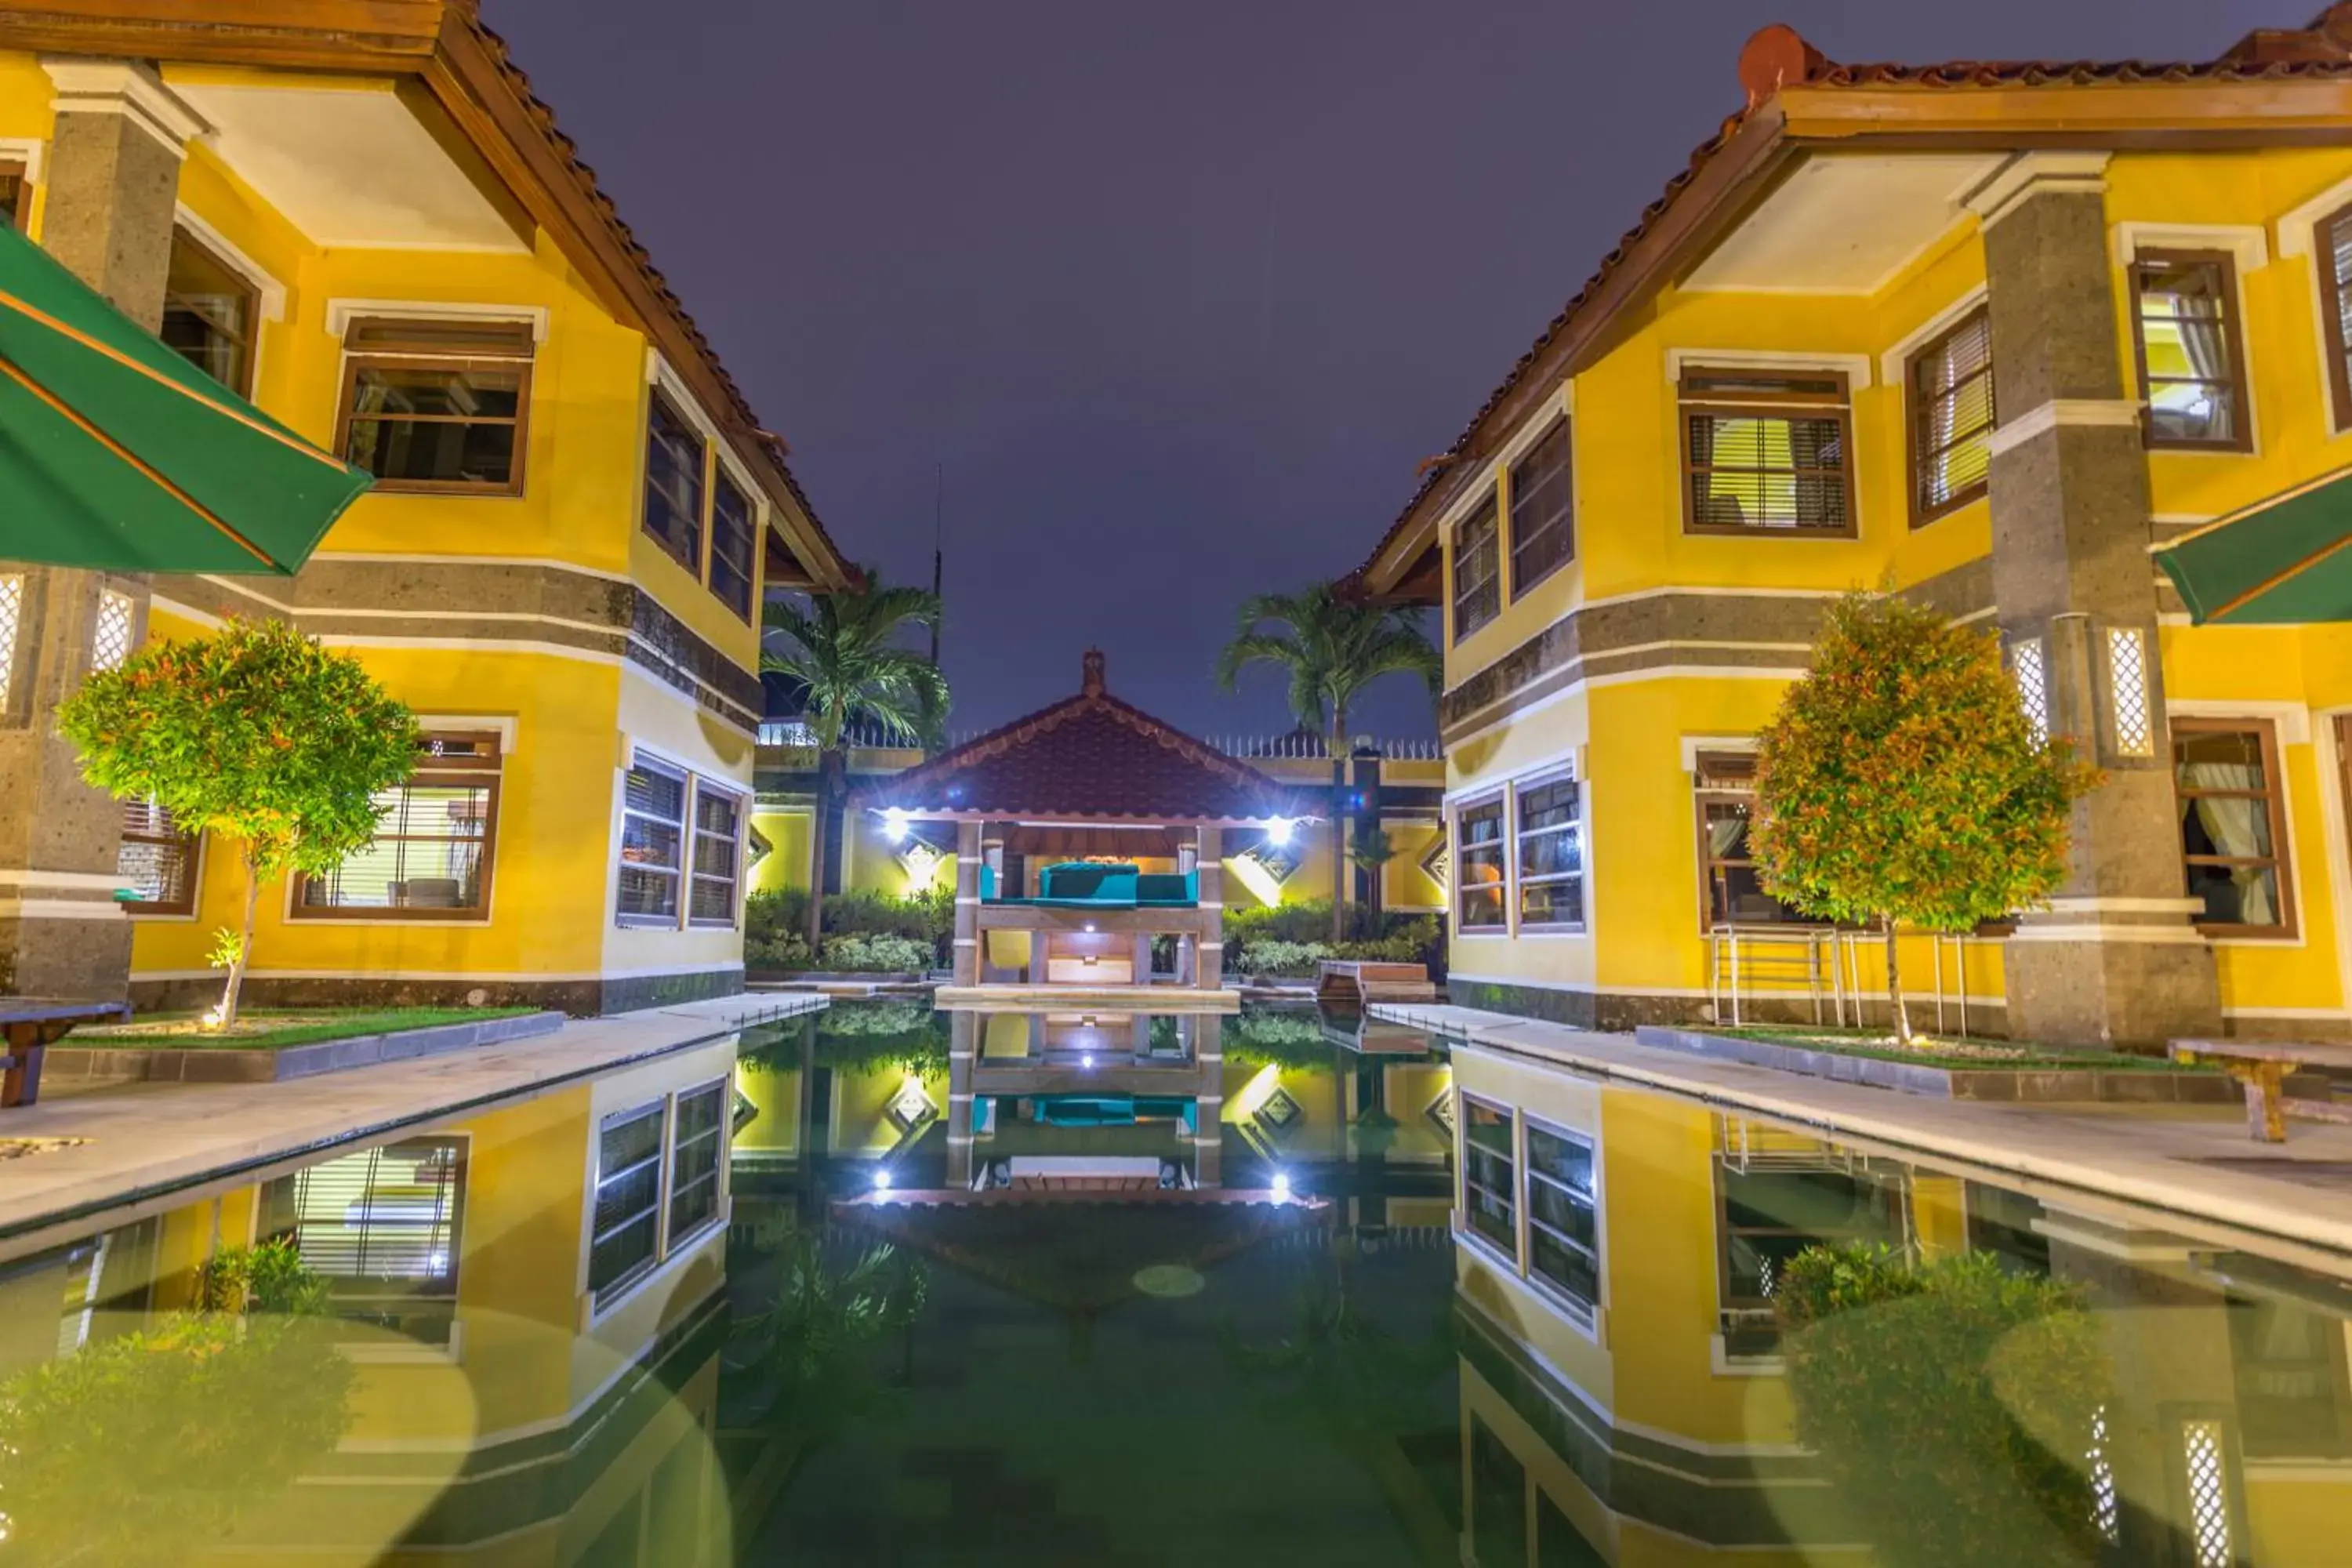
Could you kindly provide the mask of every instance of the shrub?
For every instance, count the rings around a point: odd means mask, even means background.
[[[919,945],[926,954],[920,960],[881,967],[926,970],[940,963],[953,930],[953,889],[941,889],[900,898],[860,889],[827,898],[822,916],[829,937],[865,942],[878,937]],[[811,969],[816,964],[803,936],[808,900],[805,889],[779,889],[752,893],[746,900],[745,951],[748,968],[793,971]],[[840,963],[831,956],[835,941],[827,941],[825,967],[869,969],[875,965]]]
[[[824,969],[849,973],[928,973],[934,961],[934,950],[929,943],[893,934],[856,935],[831,936],[824,944],[822,958]]]
[[[1831,1479],[1890,1568],[1963,1568],[1972,1564],[2090,1563],[2100,1549],[2090,1480],[2078,1460],[2111,1382],[2097,1328],[2077,1288],[2042,1277],[2009,1274],[1989,1253],[1950,1257],[1911,1268],[1898,1253],[1882,1244],[1807,1248],[1790,1262],[1776,1298],[1787,1331],[1785,1352],[1800,1439],[1817,1451]]]
[[[1240,953],[1240,971],[1245,976],[1297,978],[1314,974],[1318,963],[1332,952],[1325,943],[1262,940],[1244,946]]]
[[[1247,1010],[1227,1021],[1223,1046],[1227,1057],[1247,1064],[1272,1065],[1289,1070],[1329,1069],[1333,1065],[1334,1048],[1324,1034],[1320,1017],[1314,1010]]]

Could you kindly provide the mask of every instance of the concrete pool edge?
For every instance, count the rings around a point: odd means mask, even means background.
[[[827,1006],[825,997],[771,994],[715,998],[568,1023],[555,1032],[510,1043],[288,1080],[209,1085],[156,1084],[51,1099],[0,1116],[0,1137],[86,1139],[87,1142],[0,1163],[0,1259],[38,1250],[50,1234],[119,1210],[250,1176],[267,1166],[552,1089]]]
[[[1748,1113],[2067,1189],[2341,1255],[2352,1255],[2352,1205],[2337,1191],[2294,1179],[2297,1160],[2352,1165],[2352,1129],[2299,1126],[2284,1147],[2248,1141],[2242,1114],[2197,1120],[2118,1117],[2114,1109],[1943,1100],[1792,1074],[1765,1067],[1697,1058],[1634,1040],[1513,1016],[1446,1005],[1381,1004],[1367,1010],[1371,1016],[1423,1029],[1468,1045]],[[2281,1166],[2274,1175],[2248,1166]]]

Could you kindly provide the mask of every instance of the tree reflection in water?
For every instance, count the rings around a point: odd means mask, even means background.
[[[813,1447],[854,1422],[892,1411],[903,1392],[914,1327],[928,1304],[929,1271],[919,1260],[886,1243],[871,1247],[843,1268],[828,1258],[820,1235],[796,1226],[773,1246],[772,1258],[779,1276],[770,1309],[740,1321],[734,1360],[752,1374],[760,1422],[779,1436]],[[882,1342],[893,1332],[900,1336],[901,1371],[894,1381],[883,1373]]]
[[[0,1512],[5,1520],[0,1563],[82,1564],[132,1568],[180,1563],[227,1542],[299,1473],[332,1448],[350,1426],[353,1364],[339,1351],[320,1281],[283,1243],[221,1254],[204,1270],[199,1308],[89,1344],[72,1354],[26,1368],[0,1384]]]

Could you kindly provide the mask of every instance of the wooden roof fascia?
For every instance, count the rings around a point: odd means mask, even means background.
[[[1559,382],[1600,357],[1602,346],[1622,313],[1644,302],[1696,252],[1711,245],[1765,192],[1792,157],[1777,105],[1768,104],[1748,116],[1724,145],[1708,156],[1695,174],[1597,275],[1584,298],[1574,303],[1454,448],[1448,468],[1472,470],[1482,467]],[[1443,490],[1455,495],[1461,480],[1433,475],[1364,569],[1364,589],[1376,595],[1389,593],[1435,542],[1435,524],[1444,507],[1433,500]]]
[[[2280,145],[2338,145],[2352,142],[2352,77],[2308,75],[2279,79],[2004,84],[1959,87],[1918,85],[1792,85],[1775,96],[1793,139],[1843,144],[1868,142],[1874,150],[2007,151],[2054,146],[2078,149],[2222,151]]]
[[[450,0],[208,0],[196,16],[190,0],[6,0],[0,4],[0,46],[32,51],[291,68],[350,73],[413,71],[434,52]]]
[[[441,48],[425,70],[426,81],[447,110],[472,131],[550,231],[572,238],[594,265],[586,271],[601,300],[617,316],[639,324],[769,496],[770,516],[791,547],[792,555],[821,591],[838,591],[851,584],[855,573],[815,522],[803,493],[775,457],[776,439],[749,422],[740,393],[716,370],[712,351],[689,331],[677,306],[656,289],[646,253],[608,222],[609,198],[591,197],[553,126],[538,124],[539,113],[517,91],[506,68],[468,18],[451,11]]]

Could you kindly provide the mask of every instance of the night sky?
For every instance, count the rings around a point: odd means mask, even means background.
[[[898,580],[929,578],[937,464],[945,466],[947,667],[961,731],[996,723],[1075,690],[1083,647],[1104,647],[1114,692],[1205,734],[1287,729],[1279,677],[1262,672],[1232,699],[1214,691],[1210,667],[1241,596],[1334,576],[1357,564],[1413,491],[1416,461],[1441,449],[1696,145],[1738,106],[1737,51],[1755,26],[1784,19],[1833,58],[2210,58],[2254,26],[2301,26],[2318,0],[484,0],[484,9],[752,399],[845,552]],[[1365,705],[1358,728],[1425,735],[1430,707],[1410,681],[1391,679]]]

